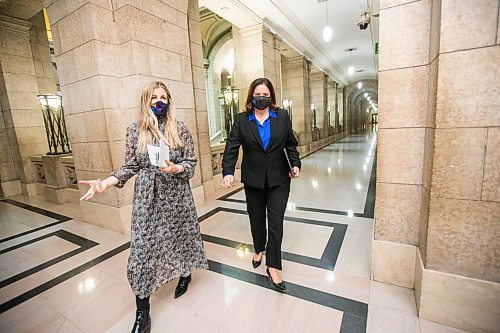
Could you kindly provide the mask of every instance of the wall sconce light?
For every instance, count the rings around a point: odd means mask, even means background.
[[[288,112],[290,120],[293,123],[292,105],[293,103],[291,99],[285,99],[283,100],[282,101],[283,106]]]
[[[311,104],[311,108],[313,124],[313,128],[316,128],[317,127],[316,118],[316,104],[312,103],[314,104]]]

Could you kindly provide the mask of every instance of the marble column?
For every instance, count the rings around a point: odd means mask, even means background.
[[[56,94],[57,92],[55,69],[52,61],[44,16],[43,11],[41,11],[30,20],[31,25],[30,28],[30,41],[37,81],[38,89],[40,94]]]
[[[300,153],[309,152],[312,141],[312,121],[310,105],[311,105],[310,84],[310,78],[311,64],[304,56],[297,56],[290,58],[282,57],[283,91],[283,99],[291,99],[293,102],[293,113],[292,118],[293,128],[297,134],[299,143],[299,148]]]
[[[380,23],[380,43],[385,46],[380,58],[379,89],[379,127],[375,232],[373,245],[372,274],[374,279],[414,289],[420,317],[472,332],[496,332],[500,326],[500,260],[498,256],[500,208],[499,175],[500,156],[498,152],[500,117],[496,109],[499,102],[500,72],[500,47],[498,37],[498,1],[485,1],[473,6],[466,0],[442,1],[419,1],[393,6],[390,1],[381,2]],[[466,34],[459,33],[455,28],[458,20]]]
[[[328,93],[327,91],[328,102],[328,106],[330,113],[330,121],[328,125],[330,130],[329,135],[330,136],[336,133],[337,131],[338,125],[338,115],[336,111],[337,106],[336,93],[336,82],[328,77],[327,85]]]
[[[205,75],[200,27],[200,20],[198,0],[189,0],[188,7],[188,23],[190,51],[190,60],[192,76],[192,81],[194,93],[195,124],[192,124],[192,131],[197,134],[196,137],[198,145],[197,150],[199,159],[198,163],[201,176],[201,180],[197,182],[192,181],[193,192],[197,201],[200,205],[204,203],[204,197],[214,193],[219,184],[213,182],[212,159],[210,144],[210,138],[208,118],[207,100],[206,95]],[[185,76],[186,81],[189,82],[189,78]]]
[[[282,98],[281,94],[282,90],[282,73],[281,66],[282,68],[281,59],[281,45],[283,42],[281,38],[277,35],[271,33],[272,41],[272,47],[266,47],[268,53],[264,55],[269,59],[264,61],[268,63],[265,67],[266,69],[266,76],[270,79],[274,86],[276,94],[276,100],[278,105],[282,107]],[[271,41],[268,36],[269,43]]]
[[[47,153],[48,149],[43,119],[37,96],[39,92],[36,70],[31,45],[30,32],[31,22],[0,15],[0,57],[1,61],[0,76],[0,93],[2,117],[4,119],[0,123],[3,129],[0,136],[0,144],[3,152],[0,162],[0,178],[3,195],[8,196],[19,194],[32,195],[36,193],[36,178],[30,158],[31,155],[41,155]]]
[[[375,232],[374,237],[372,271],[375,280],[413,288],[416,254],[419,241],[419,230],[420,220],[426,218],[426,197],[428,185],[424,178],[426,144],[431,137],[425,134],[432,132],[430,119],[434,118],[434,109],[427,99],[428,85],[424,84],[429,80],[429,52],[431,9],[431,1],[419,1],[397,7],[381,4],[380,25],[380,42],[387,46],[380,57],[379,90],[379,124],[377,158],[377,180]],[[409,19],[408,24],[395,30],[396,23],[403,19]],[[398,99],[390,97],[398,95]],[[398,273],[394,273],[397,265]]]
[[[431,120],[430,129],[426,135],[426,149],[433,150],[425,158],[424,183],[429,190],[424,191],[424,199],[429,201],[428,219],[421,222],[417,258],[415,287],[421,317],[473,332],[496,332],[500,326],[500,259],[498,255],[500,240],[500,156],[498,148],[500,141],[500,116],[498,112],[500,101],[500,42],[498,38],[499,24],[495,14],[499,9],[499,1],[485,1],[472,5],[467,0],[452,1],[433,2],[429,62],[430,103],[435,103],[435,118]],[[456,30],[457,18],[466,34],[459,34]],[[447,308],[446,314],[438,310]]]
[[[346,120],[344,100],[344,87],[341,85],[337,83],[336,87],[337,95],[337,106],[338,123],[337,125],[338,131],[344,132],[345,135],[347,135],[346,128],[345,123],[346,125]]]
[[[327,75],[318,69],[317,70],[313,65],[313,69],[311,75],[311,103],[316,104],[316,126],[318,129],[318,139],[322,139],[328,136],[328,129],[327,125],[328,120],[327,109],[328,105],[327,90]]]

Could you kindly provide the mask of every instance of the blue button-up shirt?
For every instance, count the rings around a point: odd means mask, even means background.
[[[269,116],[262,124],[257,120],[255,116],[255,112],[253,112],[248,116],[248,120],[249,122],[254,121],[256,122],[261,139],[263,144],[264,150],[267,149],[270,139],[270,134],[271,130],[270,125],[270,118],[277,118],[276,112],[269,110]]]

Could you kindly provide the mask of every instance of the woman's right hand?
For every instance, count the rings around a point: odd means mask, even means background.
[[[233,186],[234,186],[234,176],[232,175],[227,175],[222,179],[221,186],[225,188],[229,188]]]
[[[81,197],[80,200],[84,200],[87,201],[93,197],[96,193],[101,193],[105,191],[109,186],[109,185],[106,181],[106,180],[102,181],[99,179],[95,180],[91,180],[87,181],[85,180],[79,181],[80,184],[89,185],[90,189],[86,192],[86,194]]]

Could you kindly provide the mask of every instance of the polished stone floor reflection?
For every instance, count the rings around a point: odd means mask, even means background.
[[[166,285],[152,296],[152,332],[436,332],[461,332],[437,324],[418,319],[412,290],[370,281],[370,265],[375,187],[375,165],[376,133],[348,137],[304,158],[301,177],[293,181],[284,227],[282,278],[287,282],[288,293],[280,294],[271,289],[264,265],[254,270],[251,263],[253,251],[244,194],[240,185],[230,191],[220,190],[198,210],[201,230],[211,269],[195,272],[188,292],[177,300],[172,299],[176,281]],[[129,237],[115,232],[81,222],[78,202],[59,205],[48,203],[37,197],[19,196],[0,201],[0,332],[127,332],[131,328],[135,311],[135,301],[126,278],[126,267],[129,250]]]

